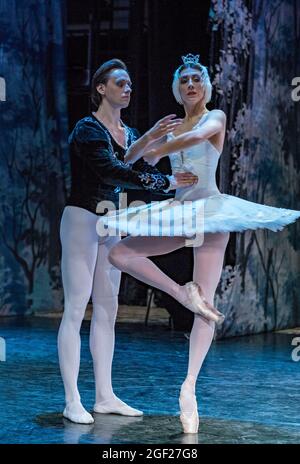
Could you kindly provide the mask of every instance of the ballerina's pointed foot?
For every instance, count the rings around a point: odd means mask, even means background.
[[[90,424],[94,423],[94,419],[90,413],[83,407],[80,401],[73,401],[67,403],[65,408],[63,412],[63,416],[67,419],[71,421],[71,422],[83,424]]]
[[[181,413],[180,415],[180,419],[184,433],[189,434],[197,434],[199,426],[199,417],[198,413],[196,397],[192,388],[187,388],[184,383],[181,389],[179,400],[180,409]]]
[[[206,299],[200,285],[195,282],[187,282],[184,286],[187,298],[185,300],[182,304],[193,312],[202,316],[206,319],[214,321],[217,325],[221,325],[226,317],[210,304]]]
[[[94,412],[98,413],[107,414],[117,414],[127,416],[142,416],[143,412],[137,409],[133,408],[122,401],[119,398],[115,397],[114,398],[106,401],[96,403],[94,406]]]

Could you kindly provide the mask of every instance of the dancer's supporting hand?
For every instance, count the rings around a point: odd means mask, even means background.
[[[168,176],[170,183],[170,187],[169,185],[168,191],[171,190],[178,189],[176,188],[188,187],[198,182],[198,177],[192,173],[190,172],[176,172],[174,175]]]
[[[147,131],[144,135],[137,140],[130,146],[125,155],[124,160],[127,163],[133,164],[136,161],[142,157],[144,152],[154,148],[158,146],[162,143],[166,141],[165,138],[167,134],[175,130],[178,126],[182,124],[182,119],[176,118],[176,114],[170,114],[156,122],[152,128]]]
[[[174,131],[177,127],[181,125],[183,121],[181,118],[176,118],[176,114],[170,114],[161,119],[155,123],[153,127],[148,130],[146,134],[145,134],[148,139],[149,143],[151,143],[155,141],[157,141],[169,133]]]

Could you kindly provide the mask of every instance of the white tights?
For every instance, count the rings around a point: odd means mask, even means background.
[[[95,377],[96,393],[96,404],[115,405],[117,401],[122,405],[124,404],[114,396],[111,380],[111,373],[115,339],[114,328],[118,305],[118,296],[121,272],[108,261],[108,254],[111,247],[119,241],[120,237],[98,237],[96,230],[96,224],[98,216],[82,208],[67,206],[64,210],[61,222],[60,234],[62,247],[62,259],[61,263],[65,302],[64,312],[58,334],[58,350],[60,367],[65,389],[66,409],[66,416],[75,422],[92,423],[93,419],[81,404],[77,383],[80,361],[80,329],[88,301],[92,295],[93,309],[90,332],[90,349],[92,354]]]
[[[180,301],[184,299],[182,295],[184,287],[179,285],[160,270],[148,257],[169,253],[184,246],[186,238],[180,237],[127,237],[117,244],[110,250],[109,259],[118,269],[131,275],[138,279],[167,293]],[[193,280],[201,286],[207,300],[212,304],[217,286],[221,275],[225,251],[229,237],[229,233],[206,233],[202,246],[194,248],[194,261]],[[190,391],[194,391],[197,378],[206,355],[213,339],[215,324],[195,314],[189,345],[189,358],[187,375],[182,388],[187,387]],[[192,412],[193,405],[192,395],[184,406],[186,415]]]

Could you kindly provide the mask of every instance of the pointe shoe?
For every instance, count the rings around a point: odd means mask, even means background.
[[[180,396],[179,399],[180,411],[181,409],[180,419],[184,433],[189,434],[194,434],[198,433],[199,423],[199,416],[198,414],[196,397],[192,392],[187,393],[181,390]],[[183,407],[182,403],[184,398],[186,394],[192,395],[194,399],[195,403],[195,407],[192,412],[192,413],[188,415],[186,414],[182,411]]]
[[[106,405],[104,401],[101,405],[101,403],[96,403],[93,408],[94,412],[104,414],[116,414],[135,417],[136,416],[142,416],[143,412],[137,409],[131,407],[119,399],[116,400],[118,401],[110,405],[108,401]]]
[[[202,316],[206,319],[214,321],[217,325],[221,325],[226,317],[210,304],[205,298],[202,290],[199,284],[195,282],[189,282],[185,284],[186,291],[188,298],[182,304],[193,312]]]

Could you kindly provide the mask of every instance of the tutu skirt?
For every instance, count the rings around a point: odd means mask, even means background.
[[[196,234],[223,232],[240,232],[253,229],[268,229],[274,231],[282,230],[284,226],[294,222],[300,217],[300,211],[280,208],[259,204],[222,193],[191,201],[183,201],[171,199],[108,212],[105,216],[101,216],[97,225],[97,230],[110,235],[159,236],[179,236],[192,237]]]

